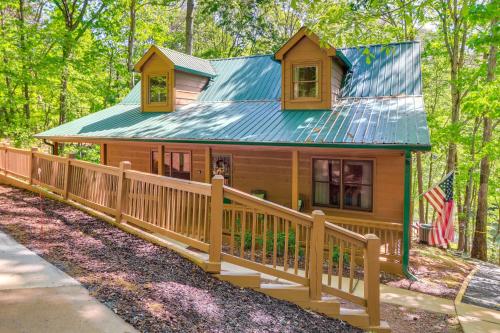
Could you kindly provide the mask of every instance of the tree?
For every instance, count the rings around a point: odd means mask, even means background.
[[[185,27],[186,35],[185,39],[186,37],[185,53],[190,55],[192,54],[193,42],[193,19],[194,9],[195,3],[194,5],[194,0],[187,0],[186,13],[186,29]]]
[[[107,2],[92,2],[89,0],[73,0],[68,2],[68,0],[52,0],[62,15],[64,23],[63,35],[60,42],[62,50],[60,62],[61,66],[60,83],[60,87],[59,124],[65,123],[68,107],[68,91],[69,63],[71,55],[79,40],[98,18],[101,13],[107,6]]]
[[[488,153],[485,153],[481,159],[480,166],[480,178],[478,196],[477,202],[478,202],[476,218],[476,224],[473,244],[471,252],[472,257],[482,260],[487,260],[487,238],[486,231],[488,208],[488,185],[490,173],[490,158]],[[495,16],[491,21],[491,42],[489,50],[487,65],[487,79],[486,77],[487,86],[491,86],[495,81],[497,62],[497,39],[495,36],[499,17]],[[486,111],[483,117],[483,134],[482,145],[484,150],[489,145],[492,139],[493,126],[493,122],[489,115]]]

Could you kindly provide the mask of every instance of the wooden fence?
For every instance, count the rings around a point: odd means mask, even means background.
[[[121,162],[119,168],[78,161],[69,156],[61,157],[40,153],[33,149],[29,151],[0,146],[0,175],[16,178],[41,187],[61,196],[64,200],[71,200],[114,217],[117,223],[128,223],[150,232],[167,236],[208,254],[210,271],[219,272],[221,260],[282,279],[308,286],[310,300],[321,300],[323,294],[334,295],[365,308],[369,318],[370,326],[378,326],[380,321],[379,306],[380,238],[371,234],[365,235],[343,228],[340,220],[326,216],[320,211],[314,211],[312,215],[307,215],[223,185],[222,176],[213,177],[211,184],[201,183],[160,176],[131,170],[130,162]],[[362,296],[354,291],[361,280],[364,285]]]

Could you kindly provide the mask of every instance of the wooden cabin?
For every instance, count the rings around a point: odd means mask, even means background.
[[[101,144],[101,163],[114,166],[125,160],[130,161],[133,169],[207,183],[215,173],[223,175],[227,185],[303,212],[321,209],[340,225],[360,233],[376,233],[384,245],[382,269],[401,273],[407,259],[410,218],[411,152],[430,150],[429,132],[423,104],[419,42],[407,42],[362,47],[340,48],[321,44],[315,35],[303,27],[275,54],[208,60],[153,45],[134,67],[142,79],[119,104],[38,134],[38,138],[59,142],[81,142]]]

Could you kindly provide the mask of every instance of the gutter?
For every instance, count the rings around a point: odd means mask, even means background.
[[[409,270],[409,259],[410,237],[410,227],[411,223],[410,219],[411,185],[411,151],[407,149],[405,152],[405,161],[404,184],[404,204],[403,227],[403,248],[402,267],[403,273],[409,280],[414,281],[418,280]]]
[[[115,137],[90,137],[68,136],[56,136],[34,135],[38,139],[49,139],[58,142],[74,142],[101,143],[104,141],[121,141],[171,143],[198,144],[213,145],[230,145],[253,146],[288,147],[299,147],[332,148],[355,149],[371,149],[415,151],[431,151],[431,145],[401,144],[366,144],[360,143],[356,144],[348,143],[335,143],[291,142],[252,142],[248,141],[214,140],[165,139],[159,138]]]

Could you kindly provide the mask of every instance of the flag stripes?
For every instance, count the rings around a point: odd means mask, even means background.
[[[433,222],[433,227],[429,237],[429,245],[444,247],[447,247],[454,238],[454,229],[453,220],[454,216],[453,185],[454,173],[452,172],[446,176],[444,180],[437,186],[424,193],[424,197],[436,211],[437,215],[436,221]]]

